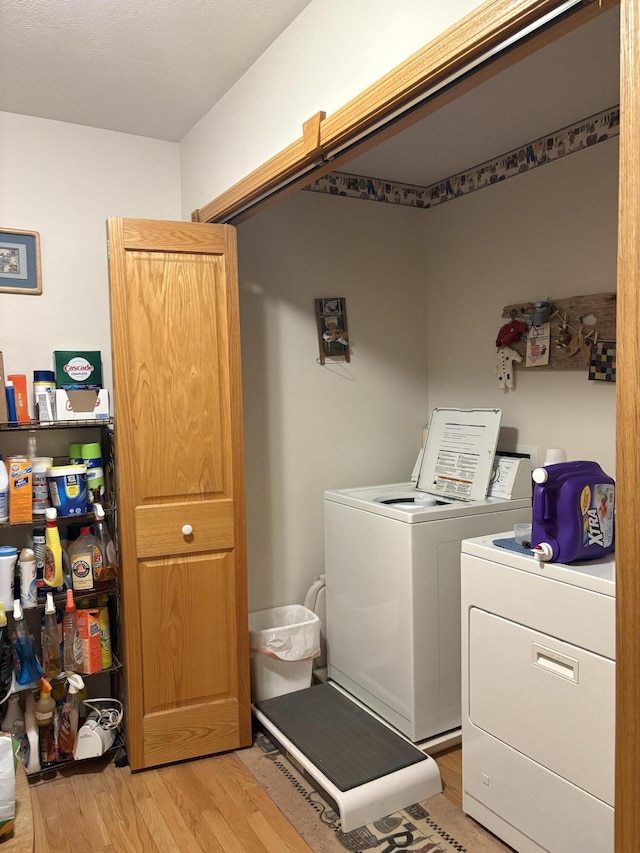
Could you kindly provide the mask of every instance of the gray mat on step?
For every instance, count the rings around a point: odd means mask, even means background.
[[[329,684],[325,683],[255,703],[257,707],[280,732],[284,735],[341,791],[347,791],[428,758],[421,751],[385,726]]]

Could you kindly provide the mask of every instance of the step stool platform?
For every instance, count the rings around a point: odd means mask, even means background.
[[[441,792],[442,788],[440,774],[435,761],[409,741],[373,716],[330,683],[325,683],[254,703],[252,712],[258,721],[338,807],[343,832],[347,832]]]

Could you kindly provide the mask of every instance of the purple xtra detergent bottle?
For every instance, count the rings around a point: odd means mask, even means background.
[[[587,461],[570,461],[557,463],[533,470],[534,487],[532,521],[532,543],[533,554],[538,560],[568,563],[599,558],[614,550],[614,502],[615,484],[613,479],[604,473],[598,463]]]

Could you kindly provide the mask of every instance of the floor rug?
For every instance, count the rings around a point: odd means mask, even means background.
[[[371,850],[375,853],[395,853],[400,850],[415,853],[503,853],[509,849],[467,817],[443,793],[347,833],[341,832],[339,816],[314,788],[312,783],[294,763],[262,734],[257,734],[252,748],[236,751],[237,755],[315,853],[364,853]]]

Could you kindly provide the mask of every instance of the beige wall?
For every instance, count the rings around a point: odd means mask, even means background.
[[[105,386],[111,387],[111,369],[105,220],[110,216],[146,217],[160,219],[180,219],[180,176],[177,144],[65,123],[0,112],[0,223],[3,227],[40,232],[43,294],[39,296],[0,293],[0,346],[8,372],[26,373],[30,382],[34,369],[51,369],[54,349],[96,349],[102,351]]]
[[[599,460],[606,472],[614,476],[615,384],[587,381],[586,371],[518,371],[515,390],[504,394],[494,373],[495,343],[504,304],[615,290],[617,171],[617,140],[613,140],[428,211],[302,192],[283,201],[240,226],[239,243],[246,445],[250,610],[301,601],[314,576],[323,570],[323,489],[390,482],[406,478],[415,460],[421,427],[434,407],[500,407],[509,440],[538,447],[565,446],[570,457]],[[317,296],[346,296],[353,357],[349,365],[318,367],[313,301]]]
[[[320,110],[332,114],[458,20],[480,5],[479,0],[393,0],[313,0],[238,82],[180,142],[182,177],[183,218],[189,219],[192,211],[206,204],[301,136],[303,123]]]
[[[541,447],[566,447],[569,458],[597,460],[611,476],[615,476],[615,383],[587,380],[586,370],[556,371],[516,368],[516,390],[507,392],[499,388],[492,372],[495,360],[495,338],[504,321],[501,308],[513,303],[616,291],[618,139],[611,140],[425,212],[424,251],[429,284],[428,343],[428,397],[430,407],[458,405],[495,406],[503,409],[502,424],[516,429],[519,442]]]
[[[323,567],[323,490],[328,489],[409,479],[420,445],[421,429],[428,417],[425,344],[426,288],[421,218],[413,210],[301,192],[239,226],[241,317],[245,429],[250,610],[302,601],[307,588]],[[320,366],[314,298],[346,297],[352,362]]]

